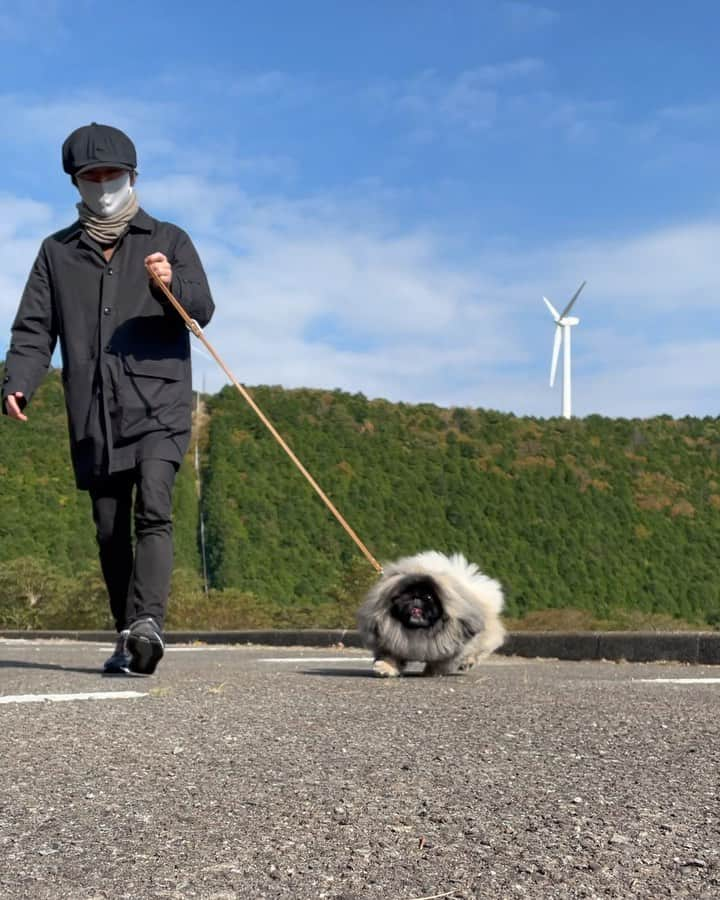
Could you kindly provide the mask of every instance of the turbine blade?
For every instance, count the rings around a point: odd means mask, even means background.
[[[563,336],[563,330],[561,326],[557,324],[555,331],[552,358],[550,381],[550,387],[554,386],[559,356],[559,353]]]
[[[565,317],[569,312],[575,302],[586,284],[586,281],[583,281],[562,313],[560,317],[561,318]]]
[[[543,296],[543,299],[556,322],[560,318],[559,314],[555,308],[552,304],[547,298]]]

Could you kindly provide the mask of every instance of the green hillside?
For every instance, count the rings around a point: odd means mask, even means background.
[[[596,619],[616,619],[619,611],[670,617],[690,623],[713,624],[720,619],[720,477],[718,473],[720,422],[713,418],[618,420],[592,416],[582,420],[534,420],[490,411],[392,403],[339,392],[254,388],[254,397],[374,555],[381,561],[426,549],[463,552],[505,585],[509,615],[517,617],[548,609],[585,610]],[[176,571],[169,624],[174,627],[241,627],[277,625],[351,625],[360,592],[375,577],[372,568],[235,390],[227,388],[206,400],[210,423],[202,431],[204,503],[211,591],[206,597],[201,590],[197,498],[190,460],[182,468],[176,493]],[[34,399],[27,425],[0,420],[0,626],[97,627],[107,623],[87,495],[75,490],[70,469],[60,380],[53,372]]]
[[[59,372],[52,372],[44,381],[28,409],[28,423],[17,423],[3,416],[0,422],[0,627],[111,627],[97,556],[90,501],[87,493],[76,490],[70,461],[65,410]],[[197,573],[200,562],[197,540],[198,505],[192,468],[187,460],[180,471],[175,496],[175,530],[176,558],[180,567]]]
[[[666,613],[690,620],[713,619],[720,608],[720,483],[717,479],[718,419],[614,420],[593,416],[583,420],[534,420],[490,411],[393,404],[335,392],[262,388],[253,392],[257,400],[374,554],[383,560],[429,548],[463,552],[504,584],[511,616],[549,607],[575,607],[603,615],[617,608]],[[358,551],[235,391],[228,388],[212,399],[211,434],[206,474],[211,578],[218,587],[241,587],[278,600],[319,600]]]

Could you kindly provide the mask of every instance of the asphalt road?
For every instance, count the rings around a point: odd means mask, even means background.
[[[719,735],[720,669],[671,664],[580,663],[495,658],[465,677],[374,679],[362,651],[230,647],[170,650],[153,678],[101,678],[97,671],[109,649],[92,644],[0,641],[0,898],[296,898],[411,900],[422,897],[475,898],[720,898]],[[43,694],[78,695],[73,701],[36,700]]]

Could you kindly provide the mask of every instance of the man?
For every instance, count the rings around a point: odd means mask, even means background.
[[[171,509],[175,475],[188,446],[191,426],[191,369],[189,335],[183,321],[148,274],[148,266],[167,285],[192,318],[204,327],[215,309],[200,260],[188,235],[175,225],[154,219],[139,207],[135,189],[137,159],[133,142],[117,128],[95,123],[73,130],[62,146],[63,167],[80,193],[77,222],[44,240],[31,272],[13,326],[2,391],[2,411],[15,420],[27,422],[26,407],[49,367],[54,348],[59,339],[72,461],[78,488],[90,492],[101,565],[119,638],[114,652],[103,667],[107,674],[152,674],[164,652],[163,627],[173,561]]]

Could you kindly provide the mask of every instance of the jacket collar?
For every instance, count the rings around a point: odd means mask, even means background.
[[[140,208],[129,224],[129,230],[150,233],[154,232],[155,226],[155,220],[151,217],[141,208]]]

